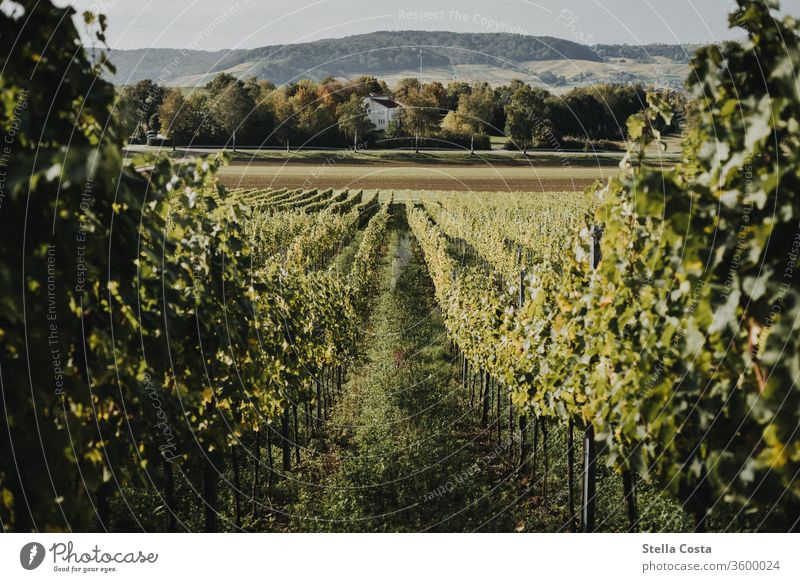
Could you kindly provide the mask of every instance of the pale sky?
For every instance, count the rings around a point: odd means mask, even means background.
[[[60,4],[70,3],[80,10],[101,11],[109,16],[109,45],[113,48],[167,47],[212,50],[294,43],[382,30],[445,30],[459,32],[508,32],[559,37],[587,44],[706,43],[740,37],[741,33],[728,30],[726,14],[734,4],[732,0],[303,0],[60,0]],[[800,0],[782,0],[783,11],[800,17]]]

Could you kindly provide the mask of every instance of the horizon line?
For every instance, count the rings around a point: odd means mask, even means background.
[[[530,38],[548,38],[572,43],[576,45],[590,49],[599,46],[625,46],[629,47],[672,46],[680,47],[695,46],[704,46],[726,42],[739,42],[745,38],[699,42],[682,42],[678,43],[660,42],[655,42],[644,44],[636,44],[624,42],[616,43],[604,43],[586,44],[579,41],[561,37],[543,34],[539,35],[505,32],[471,32],[444,30],[398,29],[394,30],[383,29],[369,32],[339,36],[326,37],[310,41],[269,44],[265,44],[246,48],[190,48],[186,46],[146,46],[131,48],[117,48],[105,45],[83,44],[84,48],[97,49],[106,49],[118,51],[133,51],[157,49],[164,50],[176,50],[198,52],[219,52],[248,51],[268,47],[277,47],[299,46],[328,41],[344,40],[348,38],[384,33],[397,33],[410,32],[426,34],[445,33],[463,36],[469,35],[476,36],[514,36]]]

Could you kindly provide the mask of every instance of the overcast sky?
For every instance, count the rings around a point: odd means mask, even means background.
[[[166,47],[211,50],[231,48],[250,48],[274,44],[294,43],[382,30],[446,30],[460,32],[508,32],[559,37],[586,43],[704,43],[740,37],[740,33],[728,30],[726,14],[735,3],[731,0],[259,0],[64,0],[61,4],[70,3],[80,10],[91,9],[109,15],[109,43],[112,48]],[[783,0],[784,11],[800,17],[800,0]]]

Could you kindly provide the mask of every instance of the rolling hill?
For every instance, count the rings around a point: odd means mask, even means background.
[[[241,78],[254,76],[281,84],[303,78],[321,79],[330,76],[346,78],[367,74],[391,80],[410,75],[446,81],[456,79],[497,83],[517,78],[554,87],[567,87],[594,82],[622,82],[635,81],[665,85],[679,83],[688,71],[688,57],[692,48],[675,45],[607,45],[589,46],[562,39],[501,33],[470,33],[406,31],[384,31],[298,44],[266,46],[258,48],[215,51],[161,48],[111,51],[111,60],[118,70],[111,80],[122,86],[148,77],[165,85],[191,87],[203,85],[216,74],[225,71]]]

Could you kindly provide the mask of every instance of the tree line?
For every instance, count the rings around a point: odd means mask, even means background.
[[[599,84],[573,89],[561,96],[517,80],[495,88],[484,82],[424,82],[415,78],[402,79],[392,92],[384,81],[370,75],[342,81],[331,77],[318,82],[306,79],[278,87],[269,81],[252,78],[242,80],[223,72],[202,88],[187,93],[179,88],[167,88],[147,79],[121,89],[116,106],[133,144],[143,142],[148,131],[165,134],[175,145],[254,146],[346,146],[356,142],[381,147],[395,147],[421,143],[437,147],[490,149],[490,136],[506,137],[506,147],[523,150],[533,147],[545,149],[618,148],[617,142],[628,139],[624,120],[645,108],[646,87],[634,84]],[[363,98],[373,93],[393,95],[404,107],[383,133],[378,133],[366,115]],[[686,96],[679,91],[665,88],[659,92],[679,113],[687,108]],[[680,131],[685,115],[677,115],[672,123],[659,129],[667,133]]]

